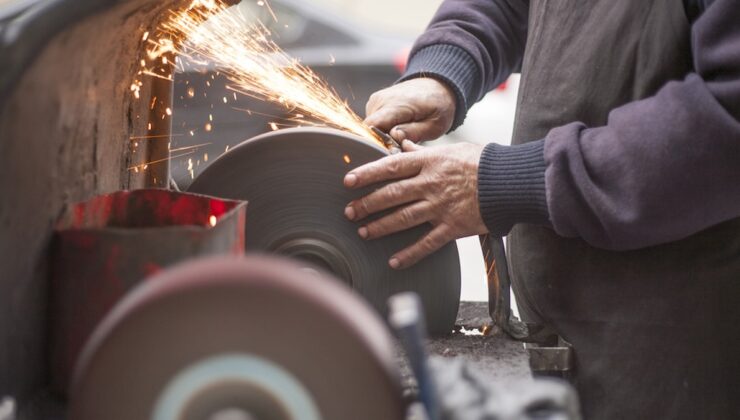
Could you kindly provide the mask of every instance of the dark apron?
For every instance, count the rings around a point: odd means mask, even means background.
[[[509,236],[509,250],[516,296],[523,316],[529,321],[545,323],[575,347],[577,372],[575,378],[587,419],[740,418],[740,219],[719,225],[681,241],[631,252],[611,252],[593,248],[581,240],[560,238],[551,229],[519,224]],[[692,70],[690,31],[682,0],[531,0],[528,38],[522,73],[514,138],[516,144],[543,138],[550,129],[577,120],[592,126],[605,125],[610,109],[652,95],[670,79],[679,79]]]

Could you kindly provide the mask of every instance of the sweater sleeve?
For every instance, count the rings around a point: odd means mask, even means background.
[[[620,107],[611,112],[606,126],[590,128],[577,122],[554,129],[546,136],[544,147],[546,197],[551,223],[558,234],[568,237],[580,237],[596,247],[618,250],[635,249],[682,239],[714,225],[740,216],[740,24],[740,8],[735,0],[716,0],[692,26],[692,46],[696,71],[681,81],[669,82],[655,96]]]
[[[426,31],[417,41],[412,49],[407,69],[401,81],[419,77],[435,77],[451,86],[457,97],[456,115],[452,130],[461,125],[469,108],[491,90],[504,81],[511,73],[520,70],[526,40],[529,0],[444,0]]]

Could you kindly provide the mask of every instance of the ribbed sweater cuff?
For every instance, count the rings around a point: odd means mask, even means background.
[[[481,215],[491,234],[495,236],[505,236],[515,224],[524,223],[551,226],[547,204],[545,181],[544,139],[520,145],[506,146],[491,143],[485,147],[480,159],[478,175],[478,194]]]
[[[399,82],[421,77],[430,77],[440,80],[452,88],[456,96],[456,112],[451,131],[457,128],[463,123],[469,107],[473,105],[478,95],[480,81],[479,70],[473,58],[463,49],[457,46],[449,44],[435,44],[421,49],[414,53],[410,59],[405,73]]]

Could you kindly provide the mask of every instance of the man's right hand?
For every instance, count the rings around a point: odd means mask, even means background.
[[[369,126],[374,126],[388,133],[399,143],[406,139],[416,142],[436,139],[449,131],[454,121],[456,106],[456,97],[452,89],[440,81],[430,78],[419,78],[406,81],[377,92],[371,96],[366,106],[366,116],[365,123]]]

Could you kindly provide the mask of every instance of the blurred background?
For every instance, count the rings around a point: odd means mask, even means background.
[[[359,115],[364,116],[366,101],[373,92],[393,84],[404,72],[409,51],[416,37],[421,34],[442,0],[270,0],[269,4],[278,18],[277,23],[260,0],[243,0],[239,6],[246,16],[253,16],[268,26],[278,44],[290,55],[300,60],[324,78]],[[174,181],[183,189],[211,162],[230,148],[251,137],[271,130],[271,123],[288,123],[285,109],[249,98],[235,95],[226,88],[226,82],[219,74],[217,67],[209,67],[205,73],[200,65],[198,70],[176,74],[171,171]],[[429,145],[463,141],[485,144],[491,142],[510,143],[519,78],[514,76],[489,94],[471,110],[463,127]],[[484,264],[477,238],[467,238],[459,241],[463,281],[462,300],[487,300]]]

